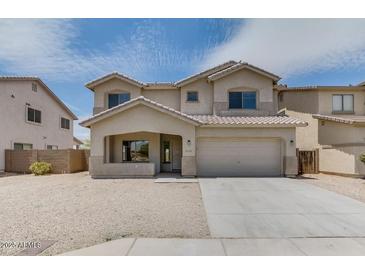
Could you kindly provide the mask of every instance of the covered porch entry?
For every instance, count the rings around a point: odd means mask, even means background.
[[[83,122],[82,125],[89,127],[91,131],[90,174],[93,178],[143,177],[156,175],[162,171],[171,172],[178,171],[183,176],[196,176],[196,153],[195,141],[196,128],[201,122],[178,111],[166,107],[143,97],[138,97],[99,114]]]
[[[121,170],[127,176],[131,176],[136,174],[143,175],[154,175],[162,172],[175,173],[181,173],[182,165],[182,137],[178,135],[149,132],[136,132],[132,133],[105,136],[105,154],[104,164],[119,164]]]

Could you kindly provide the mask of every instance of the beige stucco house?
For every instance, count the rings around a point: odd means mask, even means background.
[[[69,109],[45,84],[42,80],[37,77],[14,77],[2,76],[0,79],[0,171],[4,170],[5,166],[5,149],[59,149],[72,148],[73,144],[73,120],[78,119]]]
[[[177,172],[185,176],[288,176],[297,174],[296,142],[296,128],[306,126],[305,122],[293,117],[278,116],[277,93],[274,87],[280,78],[271,73],[246,63],[231,61],[173,83],[144,83],[115,72],[94,80],[85,85],[94,93],[94,115],[80,124],[91,129],[91,139],[90,174],[95,178],[133,176],[153,176],[161,172]]]
[[[365,175],[365,165],[359,160],[359,156],[365,152],[365,86],[359,85],[357,86],[327,86],[295,87],[277,86],[279,102],[279,108],[283,108],[287,115],[298,118],[308,123],[308,127],[298,128],[296,133],[297,147],[301,150],[311,150],[318,149],[319,153],[319,171],[337,174],[361,176]]]

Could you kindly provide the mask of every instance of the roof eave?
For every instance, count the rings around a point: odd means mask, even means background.
[[[204,124],[199,127],[225,127],[244,128],[288,128],[305,127],[309,124],[306,123],[301,123],[297,124]]]

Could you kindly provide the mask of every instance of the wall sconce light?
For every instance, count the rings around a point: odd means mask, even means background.
[[[294,142],[294,140],[290,140],[290,143],[293,144]]]
[[[187,143],[190,147],[191,143],[191,140],[189,140],[191,139],[187,140]]]

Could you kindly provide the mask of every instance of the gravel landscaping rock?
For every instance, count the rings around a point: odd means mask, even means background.
[[[45,250],[41,255],[53,255],[123,237],[205,238],[210,236],[206,216],[198,183],[176,183],[160,184],[154,183],[154,179],[114,179],[92,180],[87,172],[73,174],[41,176],[25,175],[0,178],[0,242],[55,241],[57,242]],[[0,251],[0,255],[13,255],[19,253],[22,249],[2,247]]]
[[[313,180],[307,180],[303,181],[323,188],[358,200],[364,202],[365,202],[365,180],[360,178],[355,178],[339,176],[323,174],[308,174],[303,176],[308,178],[312,178]]]

